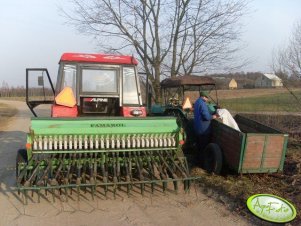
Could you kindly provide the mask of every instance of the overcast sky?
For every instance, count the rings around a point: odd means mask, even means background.
[[[45,1],[37,0],[0,0],[0,26],[1,30],[0,41],[0,86],[4,80],[11,86],[21,85],[25,85],[25,69],[29,67],[47,67],[53,79],[56,79],[59,58],[63,52],[78,52],[91,53],[100,52],[92,37],[89,37],[79,34],[75,28],[66,24],[66,19],[60,15],[59,7],[70,7],[69,1],[49,0]],[[246,71],[254,71],[269,72],[271,63],[272,49],[286,44],[294,24],[301,19],[301,0],[253,0],[250,4],[250,14],[245,19],[244,33],[242,39],[247,46],[243,52],[243,56],[251,60],[251,63],[242,70]]]

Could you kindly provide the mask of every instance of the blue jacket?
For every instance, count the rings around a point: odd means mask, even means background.
[[[208,135],[211,131],[210,123],[212,119],[212,115],[210,114],[207,106],[206,103],[202,98],[198,98],[194,105],[194,126],[195,132],[199,135]]]

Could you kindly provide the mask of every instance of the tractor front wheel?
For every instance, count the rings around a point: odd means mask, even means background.
[[[223,161],[222,152],[218,145],[214,143],[211,143],[207,145],[204,151],[204,169],[209,173],[211,173],[220,174],[222,167]]]

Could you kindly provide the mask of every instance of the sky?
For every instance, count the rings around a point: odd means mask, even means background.
[[[25,86],[25,69],[30,68],[39,67],[48,68],[51,77],[55,80],[58,68],[58,62],[62,53],[67,52],[74,52],[93,53],[100,52],[99,48],[93,38],[79,33],[76,28],[67,23],[66,18],[61,15],[60,7],[70,9],[71,5],[69,1],[49,0],[45,1],[37,0],[0,0],[0,26],[1,30],[0,41],[0,87],[3,81],[7,82],[11,86]],[[241,69],[241,71],[248,71],[271,72],[270,66],[272,61],[272,51],[282,45],[286,45],[295,23],[301,20],[301,0],[252,0],[249,5],[249,14],[245,16],[242,39],[246,47],[242,50],[241,55],[251,61],[248,65]]]

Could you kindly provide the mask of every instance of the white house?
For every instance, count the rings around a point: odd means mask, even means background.
[[[279,77],[274,74],[263,74],[262,76],[258,77],[255,81],[255,87],[258,88],[264,88],[262,87],[268,88],[272,88],[283,87],[283,85],[282,81]]]
[[[237,81],[236,83],[235,79],[231,79],[229,83],[229,89],[234,90],[232,89],[237,89],[238,88]]]

